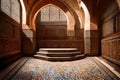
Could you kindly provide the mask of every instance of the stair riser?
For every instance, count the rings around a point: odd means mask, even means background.
[[[75,55],[70,54],[49,54],[46,56],[53,57],[71,57]]]
[[[48,62],[48,58],[40,57],[33,56],[35,57],[33,58],[37,58],[43,60],[47,60]]]
[[[85,58],[85,56],[83,54],[82,56],[74,57],[76,56],[69,58],[60,58],[62,57],[57,58],[51,57],[52,58],[47,57],[35,56],[33,57],[40,59],[50,61],[69,61],[81,59]]]
[[[74,60],[73,58],[65,59],[67,58],[62,59],[64,58],[60,59],[62,58],[51,58],[39,57],[34,57],[42,60],[53,61],[67,61]]]
[[[36,55],[40,55],[52,57],[72,57],[77,55],[81,55],[79,54],[38,54]]]
[[[65,52],[59,53],[61,52],[57,53],[58,52],[54,53],[56,52],[50,53],[44,53],[40,52],[42,53],[37,52],[37,55],[40,55],[53,57],[69,57],[70,56],[71,57],[76,55],[80,55],[84,53],[78,52]]]

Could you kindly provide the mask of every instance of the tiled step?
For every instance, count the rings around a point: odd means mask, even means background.
[[[80,59],[84,58],[86,56],[83,54],[79,55],[80,56],[76,55],[78,56],[68,57],[52,57],[40,55],[34,55],[35,58],[43,59],[43,60],[56,61],[69,61],[73,60]]]
[[[85,58],[85,54],[80,54],[82,55],[78,55],[74,56],[74,60]]]
[[[69,52],[78,51],[78,49],[76,48],[40,48],[39,51],[43,51],[54,52]]]
[[[78,55],[82,54],[83,53],[79,51],[69,52],[49,52],[45,51],[47,52],[43,51],[36,52],[37,54],[38,55],[42,55],[52,57],[65,57]]]
[[[66,61],[69,60],[67,61],[72,60],[80,59],[85,57],[85,55],[76,48],[40,48],[38,52],[35,53],[37,54],[33,56],[36,58],[52,61]]]

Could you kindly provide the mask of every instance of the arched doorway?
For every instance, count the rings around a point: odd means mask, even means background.
[[[82,31],[77,28],[79,30],[76,30],[76,27],[78,27],[78,23],[77,22],[78,18],[76,19],[77,16],[74,11],[74,16],[71,12],[68,7],[67,7],[63,4],[62,3],[58,4],[54,3],[55,2],[50,1],[50,3],[46,3],[46,4],[38,8],[38,4],[34,7],[32,11],[33,13],[34,14],[29,17],[34,19],[29,19],[33,22],[30,23],[32,28],[34,29],[35,33],[36,44],[37,48],[36,49],[38,50],[37,55],[34,55],[34,57],[40,58],[44,58],[48,60],[49,60],[48,54],[53,56],[55,57],[51,57],[50,60],[70,60],[79,59],[84,57],[84,42],[83,37],[84,35]],[[56,52],[56,49],[52,49],[52,53],[53,52],[51,55],[51,47],[54,48],[57,48],[57,52],[58,51],[61,51],[57,53]],[[76,31],[81,34],[79,36],[74,33],[77,33],[74,31]],[[47,55],[45,56],[42,56],[42,54],[44,55],[44,50]],[[57,10],[58,12],[58,14],[54,13],[54,9],[56,13]],[[60,8],[58,9],[55,7],[53,6],[56,6]],[[65,14],[64,16],[63,14],[64,11]],[[45,48],[43,49],[41,51],[41,48]],[[59,50],[58,48],[62,48]],[[62,12],[63,13],[61,14],[60,12]],[[68,50],[69,47],[70,49],[70,50]],[[38,10],[36,9],[37,7],[38,9]],[[63,12],[62,11],[60,10],[64,10],[63,11]],[[51,11],[52,13],[52,14],[50,13]],[[66,15],[67,19],[65,16]],[[59,18],[62,17],[64,18]],[[68,51],[69,52],[65,52],[67,51]],[[69,35],[68,33],[69,31]],[[65,48],[64,50],[63,48]],[[54,54],[55,52],[56,54]],[[51,15],[53,16],[50,16]],[[45,49],[46,48],[48,49]],[[72,51],[71,49],[72,48]]]
[[[75,47],[80,48],[78,49],[84,53],[84,37],[83,30],[77,30],[75,29],[79,29],[77,28],[82,25],[77,25],[79,24],[77,23],[81,24],[79,20],[78,16],[74,10],[74,9],[71,8],[68,4],[64,4],[64,2],[63,1],[55,0],[57,1],[51,0],[46,1],[48,0],[43,0],[41,1],[36,2],[32,8],[31,9],[29,13],[28,11],[27,19],[27,23],[31,32],[32,35],[31,35],[29,39],[30,39],[31,42],[32,40],[32,44],[30,45],[33,45],[29,47],[31,47],[30,49],[32,53],[36,51],[37,47],[36,49],[37,43],[36,33],[37,31],[36,24],[36,20],[37,16],[42,9],[48,5],[52,5],[51,4],[58,7],[59,9],[63,10],[67,18],[67,40],[68,38],[67,43],[64,41],[62,41],[66,43],[64,45],[67,45],[69,47]],[[76,33],[80,34],[80,36],[76,35]],[[63,47],[65,46],[61,46]]]
[[[54,5],[50,4],[51,5],[48,5],[42,8],[40,12],[38,14],[36,18],[36,43],[37,49],[40,48],[48,48],[46,47],[52,48],[67,47],[64,42],[67,40],[67,18],[65,14],[61,9]]]

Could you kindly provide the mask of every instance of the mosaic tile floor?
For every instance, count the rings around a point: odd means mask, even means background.
[[[23,67],[18,68],[18,69],[13,76],[9,77],[12,80],[113,80],[113,78],[104,71],[92,58],[87,58],[79,60],[74,61],[62,62],[51,62],[37,59],[33,58],[31,58],[27,60],[22,66]],[[6,77],[5,79],[7,80],[8,78]]]

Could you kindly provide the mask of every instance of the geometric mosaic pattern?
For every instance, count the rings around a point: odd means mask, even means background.
[[[10,0],[1,0],[1,11],[3,12],[9,16],[10,16]]]
[[[41,12],[41,21],[49,21],[49,7],[46,7],[42,9]]]
[[[59,9],[58,8],[51,6],[50,6],[49,10],[50,8],[50,21],[59,21],[59,14],[60,16]]]
[[[18,1],[19,0],[11,0],[11,18],[18,22],[20,22],[20,5]]]
[[[50,22],[55,21],[53,22],[58,21],[66,21],[66,17],[63,11],[60,9],[54,6],[50,5],[46,7],[41,10],[41,21]]]
[[[33,58],[30,59],[26,62],[25,63],[22,67],[18,68],[21,65],[17,65],[19,66],[15,68],[11,71],[12,73],[10,73],[5,77],[6,79],[4,80],[6,80],[10,78],[10,80],[113,80],[113,78],[101,68],[102,67],[98,65],[95,61],[90,58],[87,58],[79,60],[74,61],[62,62],[55,62],[45,61]],[[13,73],[14,71],[17,73]]]
[[[19,0],[1,0],[1,11],[3,12],[13,19],[19,23],[20,23],[20,5],[18,1]]]
[[[63,11],[61,9],[60,12],[60,21],[67,21],[66,18],[66,17]]]

